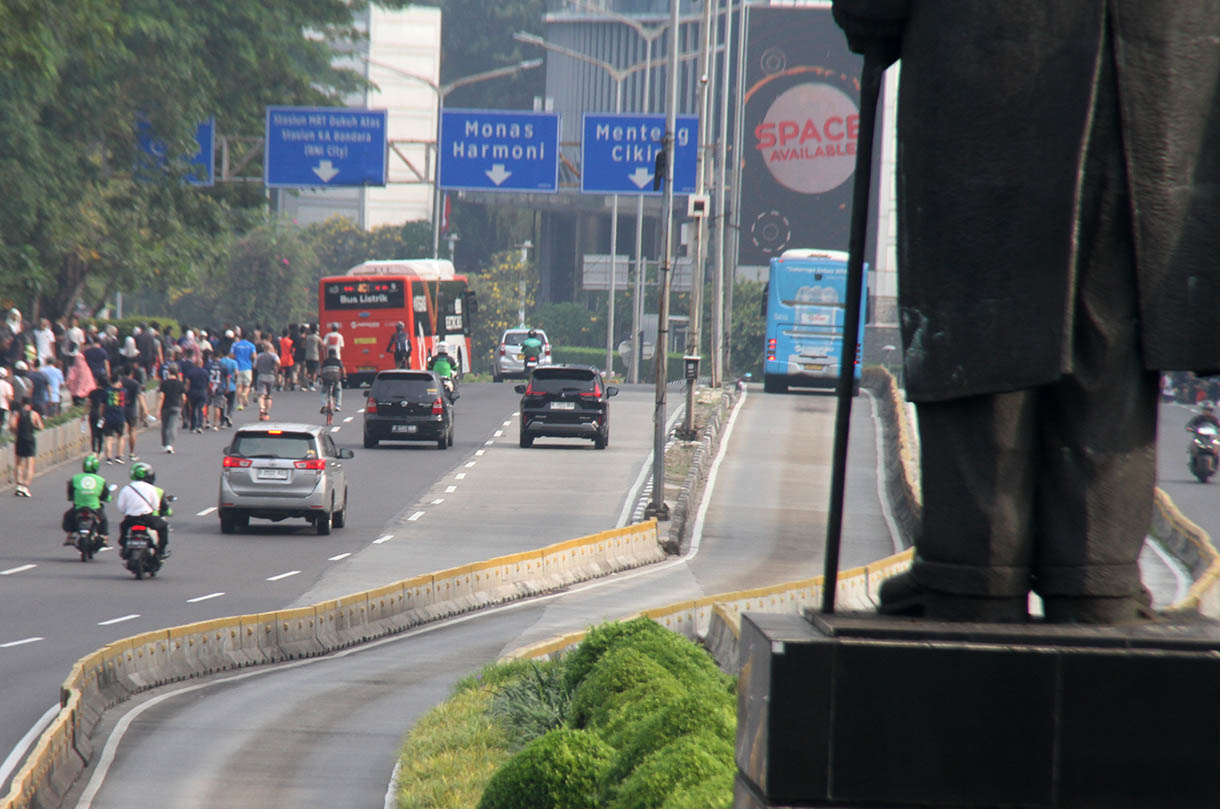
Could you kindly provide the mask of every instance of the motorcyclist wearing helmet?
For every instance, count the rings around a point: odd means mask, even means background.
[[[170,553],[167,547],[169,530],[165,517],[173,513],[165,499],[164,491],[155,485],[155,472],[148,463],[138,462],[132,466],[130,472],[131,482],[120,491],[116,503],[118,510],[124,514],[119,541],[121,552],[125,554],[126,541],[131,524],[141,523],[155,530],[158,536],[157,551],[160,558],[167,559]]]
[[[78,510],[86,508],[92,510],[97,516],[99,531],[103,545],[108,544],[108,521],[102,502],[110,499],[110,491],[106,480],[97,474],[100,464],[98,456],[91,453],[83,459],[81,472],[73,476],[67,483],[67,497],[73,504],[64,514],[62,526],[67,533],[64,545],[74,545],[73,532],[77,529],[76,516]]]
[[[1185,428],[1189,432],[1197,432],[1199,427],[1205,424],[1212,424],[1220,433],[1220,419],[1215,412],[1215,406],[1213,402],[1204,400],[1199,406],[1199,412],[1188,421]]]
[[[384,351],[393,353],[396,367],[402,369],[409,368],[412,345],[409,334],[405,330],[405,325],[401,321],[397,323],[395,332],[391,336]]]
[[[454,373],[454,368],[455,364],[453,358],[448,354],[446,345],[441,343],[436,346],[436,352],[431,358],[428,363],[428,369],[434,371],[443,379],[451,379]]]
[[[532,360],[536,363],[542,355],[543,343],[535,328],[530,328],[526,337],[522,342],[521,347],[523,356],[527,360]]]

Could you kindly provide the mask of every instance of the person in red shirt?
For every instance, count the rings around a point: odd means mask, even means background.
[[[280,389],[294,390],[294,341],[285,327],[279,340],[280,372]]]

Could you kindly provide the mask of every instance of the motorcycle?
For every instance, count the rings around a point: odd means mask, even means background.
[[[527,379],[538,366],[538,358],[535,356],[525,355],[523,359],[523,370]]]
[[[456,377],[451,375],[446,377],[441,377],[442,384],[446,394],[446,396],[451,402],[455,400],[455,398],[457,383]]]
[[[1189,469],[1201,483],[1206,483],[1215,472],[1220,461],[1220,431],[1214,424],[1204,423],[1192,429],[1194,436],[1189,449]]]
[[[126,568],[140,581],[146,574],[151,578],[156,576],[163,564],[163,560],[157,549],[155,528],[137,520],[128,526],[121,556]],[[177,498],[169,494],[164,497],[166,503],[173,503]],[[169,508],[163,508],[164,512],[169,512]],[[170,530],[168,523],[165,530]]]
[[[99,515],[89,508],[77,508],[75,515],[75,533],[74,546],[79,552],[82,563],[88,561],[103,547],[103,541],[100,531],[100,522]]]

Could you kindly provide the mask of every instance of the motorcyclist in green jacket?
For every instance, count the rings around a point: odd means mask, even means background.
[[[83,459],[81,472],[73,476],[67,483],[67,497],[73,504],[64,514],[63,527],[67,534],[63,545],[74,545],[73,533],[76,529],[76,513],[78,509],[88,508],[97,514],[100,534],[103,544],[108,544],[108,522],[102,502],[110,500],[110,491],[106,480],[97,474],[100,464],[97,454],[89,454]]]
[[[522,354],[526,361],[533,360],[535,364],[539,362],[543,352],[543,342],[534,328],[530,328],[526,337],[522,340],[521,347]]]
[[[451,378],[454,372],[454,363],[452,358],[447,352],[447,347],[443,344],[438,344],[436,348],[436,352],[429,361],[428,365],[428,369],[437,373],[442,379]]]

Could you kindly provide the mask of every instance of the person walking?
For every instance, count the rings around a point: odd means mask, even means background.
[[[88,395],[89,410],[87,415],[91,437],[91,452],[103,455],[104,447],[104,413],[107,391],[104,386],[93,386]]]
[[[104,389],[103,410],[102,414],[105,462],[109,464],[121,464],[122,442],[125,419],[125,393],[120,376],[116,373]]]
[[[232,426],[232,416],[235,404],[236,393],[237,365],[232,355],[232,343],[230,343],[229,351],[219,361],[224,370],[224,376],[226,381],[224,394],[225,404],[223,413],[222,426]]]
[[[36,454],[36,443],[35,432],[43,428],[42,418],[33,408],[31,398],[26,398],[22,403],[20,409],[12,414],[10,420],[10,428],[14,436],[15,454],[15,465],[14,470],[16,486],[15,494],[18,496],[31,497],[31,492],[29,487],[34,475],[34,466]]]
[[[317,375],[321,357],[322,340],[318,332],[318,324],[310,324],[308,333],[305,338],[305,353],[306,377],[310,390],[316,389],[317,383]]]
[[[272,390],[275,384],[278,370],[280,366],[280,360],[273,350],[270,338],[262,343],[262,350],[255,359],[254,364],[256,391],[258,396],[260,409],[259,420],[264,421],[269,420],[272,403]]]
[[[7,424],[9,412],[12,412],[13,388],[8,378],[9,372],[7,368],[0,366],[0,424]]]
[[[124,417],[126,425],[126,435],[128,451],[128,461],[133,462],[138,460],[136,453],[136,439],[138,427],[148,415],[142,385],[138,379],[139,369],[134,363],[125,367],[121,379],[124,395]]]
[[[203,368],[208,380],[207,387],[207,417],[212,422],[211,429],[216,430],[220,429],[226,416],[226,394],[228,386],[228,373],[227,369],[222,361],[214,358],[212,351],[208,349],[205,353],[206,362]]]
[[[208,377],[207,373],[200,364],[192,361],[188,358],[185,362],[183,376],[186,386],[187,403],[190,412],[189,417],[189,429],[195,433],[202,433],[204,425],[204,409],[207,402],[208,390]]]
[[[231,352],[237,366],[236,388],[237,410],[243,410],[249,403],[250,392],[253,380],[253,360],[257,352],[254,344],[243,335],[232,345]]]
[[[73,353],[67,354],[71,359],[71,366],[68,371],[66,384],[75,405],[83,404],[89,395],[98,385],[77,343],[73,342],[68,345]]]
[[[65,382],[64,375],[60,367],[60,362],[56,357],[49,358],[41,371],[47,380],[48,413],[52,416],[58,415],[61,409],[62,401],[62,392]]]
[[[158,408],[162,422],[161,427],[162,446],[165,452],[173,454],[178,422],[185,397],[185,386],[178,374],[178,366],[174,363],[167,363],[166,372],[166,377],[160,385],[158,399]]]
[[[288,329],[284,328],[279,341],[279,353],[281,373],[281,388],[287,390],[294,389],[295,360],[294,356],[295,342]]]

